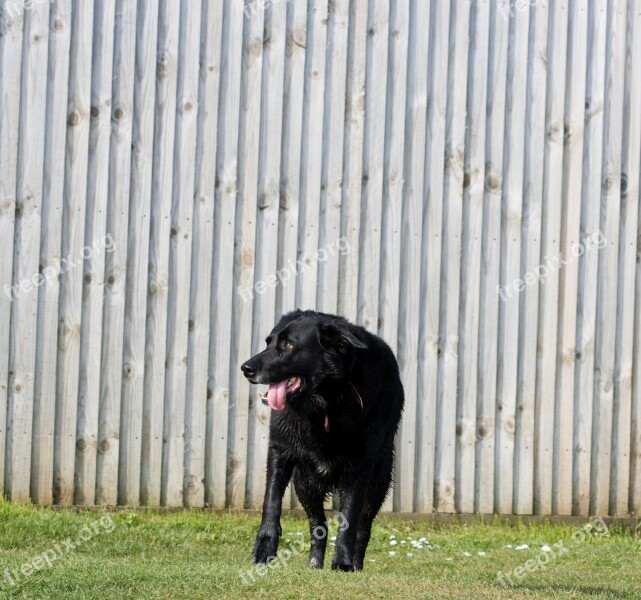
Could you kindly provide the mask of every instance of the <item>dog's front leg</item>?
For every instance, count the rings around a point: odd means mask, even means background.
[[[334,556],[332,562],[332,569],[339,569],[345,571],[354,571],[354,556],[356,544],[356,537],[364,508],[365,496],[369,483],[369,476],[363,476],[342,490],[340,496],[341,527],[338,532]]]
[[[280,520],[283,495],[291,477],[293,469],[293,464],[284,458],[278,450],[270,446],[268,452],[266,488],[263,507],[261,524],[253,551],[253,559],[255,563],[267,563],[269,559],[274,558],[277,552],[278,544],[281,533]]]

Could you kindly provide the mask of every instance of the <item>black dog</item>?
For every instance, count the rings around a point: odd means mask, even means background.
[[[261,525],[253,552],[254,563],[265,563],[276,556],[279,538],[281,534],[280,521],[283,494],[292,476],[296,492],[308,515],[312,537],[309,567],[323,568],[327,537],[327,526],[323,503],[330,492],[337,491],[340,495],[340,509],[346,528],[338,533],[332,568],[348,571],[362,569],[373,521],[391,486],[394,456],[394,440],[404,403],[403,389],[396,360],[389,346],[380,338],[340,317],[309,311],[298,310],[283,316],[266,340],[267,348],[243,364],[241,370],[252,383],[269,384],[269,389],[263,396],[263,402],[272,408],[267,466],[267,481]]]

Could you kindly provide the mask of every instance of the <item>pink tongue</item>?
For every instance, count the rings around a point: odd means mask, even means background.
[[[287,381],[284,381],[277,384],[270,384],[268,391],[268,403],[271,408],[279,411],[285,409],[286,391]]]

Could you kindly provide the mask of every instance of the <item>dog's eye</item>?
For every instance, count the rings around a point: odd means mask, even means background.
[[[286,340],[283,344],[283,349],[288,350],[289,350],[293,349],[293,345],[291,342],[287,341]]]

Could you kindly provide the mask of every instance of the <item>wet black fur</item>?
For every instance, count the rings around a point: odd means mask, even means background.
[[[372,524],[390,488],[394,461],[394,437],[398,428],[404,401],[403,389],[396,360],[389,346],[380,338],[340,317],[309,311],[297,310],[282,317],[267,339],[267,349],[250,359],[241,367],[246,377],[253,383],[267,384],[280,382],[294,376],[302,377],[302,387],[288,397],[284,411],[272,411],[267,466],[267,481],[261,525],[253,552],[254,563],[265,563],[276,555],[281,531],[280,520],[283,494],[291,478],[298,496],[309,518],[312,537],[309,566],[322,569],[327,541],[327,526],[323,504],[329,492],[339,492],[341,513],[349,526],[338,534],[332,568],[350,571],[362,569]],[[285,349],[285,342],[291,343],[293,348]],[[329,430],[324,426],[327,414]]]

